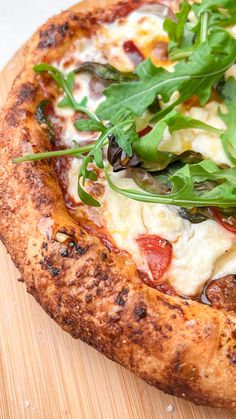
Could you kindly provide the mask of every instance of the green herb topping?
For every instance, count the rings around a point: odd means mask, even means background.
[[[98,139],[87,146],[81,147],[76,145],[70,149],[53,151],[16,158],[14,162],[23,162],[68,155],[81,159],[81,164],[78,179],[78,195],[85,204],[93,206],[100,206],[99,202],[83,188],[87,180],[97,181],[97,172],[94,167],[104,170],[109,186],[118,193],[139,201],[175,205],[180,207],[179,214],[193,222],[201,222],[213,215],[207,207],[234,208],[236,205],[236,80],[232,77],[226,79],[225,73],[236,61],[236,41],[226,27],[236,23],[236,3],[232,0],[205,0],[190,5],[187,0],[182,0],[175,21],[169,18],[164,21],[164,26],[169,38],[169,60],[177,62],[171,71],[154,65],[151,59],[147,59],[137,66],[133,73],[122,73],[110,65],[93,62],[82,63],[73,71],[65,75],[56,68],[47,64],[39,64],[33,68],[37,74],[46,73],[52,77],[64,95],[58,106],[67,107],[84,114],[84,118],[78,120],[73,124],[78,131],[93,131],[98,133]],[[180,155],[163,151],[159,148],[166,130],[171,133],[191,128],[215,133],[221,138],[224,150],[233,167],[221,167],[198,153],[188,150]],[[201,106],[205,105],[213,94],[218,95],[219,103],[219,114],[227,128],[220,130],[199,120],[191,118],[180,112],[180,105],[193,97],[197,97]],[[77,102],[73,93],[76,74],[87,71],[94,77],[104,80],[104,100],[93,113],[88,109],[86,97]],[[111,178],[107,160],[115,171],[130,169],[133,178],[138,186],[137,190],[123,189],[117,186]],[[36,115],[40,124],[44,124],[51,141],[53,140],[53,126],[45,112],[48,102],[44,101],[37,106]]]

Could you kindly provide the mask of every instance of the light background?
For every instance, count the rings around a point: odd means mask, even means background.
[[[64,10],[75,4],[79,0],[0,0],[0,70],[9,60],[14,54],[39,26],[47,20],[47,18]]]

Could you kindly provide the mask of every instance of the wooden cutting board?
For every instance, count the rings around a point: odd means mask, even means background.
[[[13,264],[3,245],[0,243],[0,419],[58,419],[62,418],[77,419],[226,419],[236,418],[236,414],[232,414],[225,411],[195,406],[182,400],[166,395],[151,387],[123,368],[110,361],[84,343],[75,340],[59,328],[43,311],[30,295],[26,293],[25,286],[16,280],[21,277]],[[23,55],[22,50],[17,53],[0,74],[0,107],[4,104],[13,81],[23,63]],[[76,9],[87,8],[94,4],[94,0],[89,0],[74,7]],[[97,0],[96,5],[103,4],[105,0]],[[110,4],[115,0],[109,0]]]

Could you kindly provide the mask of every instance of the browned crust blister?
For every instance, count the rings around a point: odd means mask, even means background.
[[[29,144],[34,152],[49,150],[50,146],[47,136],[40,128],[34,117],[35,106],[44,96],[39,80],[32,69],[33,64],[43,61],[50,62],[63,55],[75,38],[91,33],[101,19],[114,20],[120,12],[120,6],[115,5],[103,10],[86,13],[65,12],[49,20],[34,36],[26,47],[25,66],[15,82],[3,111],[0,124],[0,236],[20,271],[29,291],[56,322],[74,337],[82,339],[113,360],[128,368],[149,383],[168,393],[179,396],[200,404],[236,409],[236,315],[219,311],[195,302],[163,294],[147,286],[140,281],[134,265],[130,264],[126,256],[116,255],[108,249],[95,237],[90,236],[72,219],[67,210],[53,169],[48,161],[35,162],[13,165],[11,159],[29,150]],[[68,234],[68,239],[64,244],[57,240],[57,232]],[[122,1],[123,7],[128,3],[137,7],[142,1],[135,0],[131,2]]]

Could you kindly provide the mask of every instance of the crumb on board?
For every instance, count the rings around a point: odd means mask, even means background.
[[[173,412],[174,410],[174,406],[171,404],[170,403],[167,407],[167,411],[169,412]]]
[[[30,401],[29,400],[25,400],[24,404],[25,406],[25,408],[29,408],[30,406]]]

